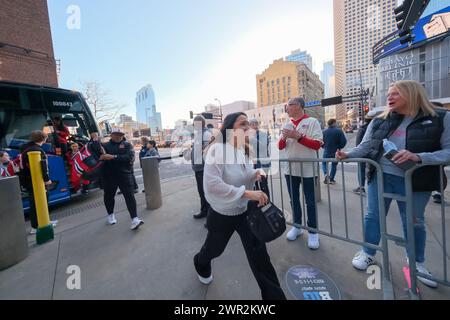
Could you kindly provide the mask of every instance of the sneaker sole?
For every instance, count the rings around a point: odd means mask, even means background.
[[[201,283],[205,285],[209,285],[211,282],[212,284],[213,278],[212,274],[209,278],[200,277],[202,276],[198,275],[198,278]]]
[[[425,285],[431,288],[437,288],[438,286],[439,285],[435,282],[431,280],[418,276],[417,279],[418,280]]]
[[[137,230],[140,226],[144,224],[143,220],[142,222],[141,220],[140,223],[135,227],[130,229],[133,230]]]

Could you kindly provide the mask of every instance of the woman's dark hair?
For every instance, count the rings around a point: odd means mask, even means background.
[[[227,131],[229,134],[229,130],[233,130],[235,124],[237,120],[240,116],[244,116],[247,117],[246,113],[240,112],[236,112],[238,113],[234,113],[227,115],[223,122],[222,127],[220,131],[220,136],[218,137],[221,137],[222,141],[217,141],[219,142],[223,142],[221,143],[226,144],[229,138],[227,135]],[[246,140],[245,147],[245,153],[248,157],[250,154],[250,149],[247,141]],[[213,140],[217,140],[217,137],[216,139]]]
[[[237,120],[240,116],[247,116],[245,113],[241,112],[236,112],[238,113],[233,113],[226,116],[223,122],[223,123],[222,127],[220,131],[222,139],[222,141],[221,142],[225,144],[226,143],[228,139],[227,134],[227,130],[232,130]]]
[[[54,116],[54,121],[58,121],[59,123],[56,125],[54,126],[59,130],[64,130],[64,126],[63,119],[61,117],[57,116],[55,118]]]

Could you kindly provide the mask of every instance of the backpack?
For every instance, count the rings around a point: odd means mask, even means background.
[[[73,166],[78,175],[85,179],[89,180],[99,175],[101,169],[103,164],[89,149],[89,142],[78,151],[72,158],[73,162]]]

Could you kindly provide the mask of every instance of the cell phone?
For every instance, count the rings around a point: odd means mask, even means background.
[[[410,160],[407,161],[401,164],[398,164],[393,161],[392,160],[392,159],[395,155],[399,153],[397,150],[392,150],[384,154],[385,159],[386,158],[394,164],[402,169],[406,171],[416,166],[416,164],[414,161]]]

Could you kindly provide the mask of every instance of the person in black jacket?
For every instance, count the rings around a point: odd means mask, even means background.
[[[334,158],[337,151],[344,148],[347,144],[347,140],[344,133],[341,129],[337,127],[336,119],[330,119],[327,124],[328,124],[328,129],[324,130],[323,134],[323,138],[324,144],[322,147],[324,150],[323,158]],[[324,184],[336,184],[335,178],[337,169],[337,164],[336,162],[329,164],[326,162],[322,162],[322,167],[325,177]],[[331,170],[329,170],[328,166],[331,166]]]
[[[20,182],[22,186],[29,195],[30,211],[29,215],[31,227],[31,231],[30,234],[35,234],[38,227],[38,223],[33,189],[31,173],[28,154],[30,152],[37,151],[41,153],[41,167],[44,184],[47,186],[52,184],[49,174],[47,156],[41,146],[47,141],[48,136],[41,130],[31,132],[30,142],[21,147],[21,169],[19,175]],[[58,221],[51,221],[52,225],[55,227]]]
[[[132,220],[131,229],[136,231],[144,222],[137,215],[137,207],[134,195],[133,162],[134,164],[135,154],[133,146],[128,142],[124,140],[124,133],[116,129],[111,134],[111,140],[103,146],[106,153],[99,158],[106,163],[104,163],[102,179],[104,186],[104,199],[105,205],[108,215],[108,223],[113,226],[117,221],[114,213],[115,197],[118,187],[124,196],[129,213]]]

